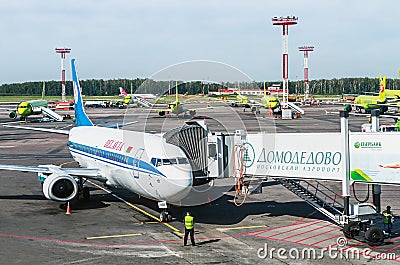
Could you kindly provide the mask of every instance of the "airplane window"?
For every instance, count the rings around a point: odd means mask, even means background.
[[[178,162],[178,164],[188,164],[189,163],[187,159],[188,158],[177,158]]]
[[[156,167],[163,165],[162,164],[162,160],[161,159],[157,159],[156,163]]]
[[[165,165],[170,165],[171,163],[172,162],[168,159],[162,159],[162,164]]]
[[[177,160],[175,158],[172,158],[168,159],[162,159],[163,166],[164,165],[166,165],[177,164]]]

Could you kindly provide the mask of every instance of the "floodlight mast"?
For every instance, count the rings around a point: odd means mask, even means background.
[[[61,100],[64,101],[66,100],[65,81],[65,73],[64,64],[66,56],[66,54],[70,53],[71,49],[69,48],[57,48],[55,49],[56,53],[60,53],[61,55],[61,65],[62,83],[62,94],[61,92],[62,97]]]
[[[283,108],[287,108],[288,96],[289,92],[288,81],[288,30],[289,26],[296,25],[298,20],[298,17],[292,16],[288,16],[286,17],[273,17],[272,20],[273,25],[283,26],[282,27],[283,31],[281,32],[283,33],[282,38],[282,66],[283,88],[283,100],[282,104]]]
[[[301,46],[303,47],[299,47],[299,51],[303,52],[304,54],[304,75],[305,91],[304,100],[307,100],[309,97],[310,92],[309,87],[309,74],[308,57],[308,53],[315,50],[313,46]]]

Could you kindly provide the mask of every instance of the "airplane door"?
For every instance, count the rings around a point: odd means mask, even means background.
[[[139,173],[140,171],[138,170],[140,166],[140,161],[143,154],[144,150],[143,148],[139,148],[136,152],[134,156],[133,165],[133,177],[135,178],[139,178]]]

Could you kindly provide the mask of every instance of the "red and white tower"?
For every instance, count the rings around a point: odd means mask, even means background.
[[[283,70],[282,74],[283,80],[283,108],[287,108],[288,96],[289,92],[288,83],[288,30],[289,26],[297,24],[298,18],[294,16],[290,17],[288,16],[286,17],[273,17],[272,20],[273,25],[275,25],[282,26],[283,30],[282,45],[282,56]]]
[[[56,53],[60,53],[61,55],[61,63],[62,81],[62,94],[61,92],[62,97],[62,101],[64,101],[66,100],[65,95],[66,97],[65,86],[65,73],[64,64],[67,52],[68,53],[70,53],[71,49],[69,48],[57,48],[55,49]]]
[[[312,46],[301,46],[303,47],[299,47],[299,51],[305,52],[304,53],[304,74],[305,92],[305,100],[307,100],[309,96],[310,91],[309,88],[309,79],[308,60],[308,53],[314,50],[314,47]]]

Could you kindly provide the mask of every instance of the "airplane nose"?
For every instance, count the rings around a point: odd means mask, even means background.
[[[172,202],[177,202],[185,198],[190,191],[193,183],[192,177],[191,168],[190,168],[183,170],[180,168],[178,169],[170,169],[170,173],[172,173],[168,175],[169,188],[166,191],[165,197],[169,199],[166,200]]]

